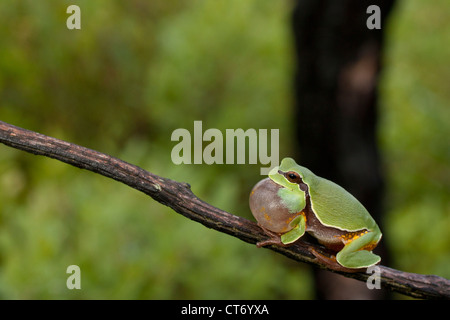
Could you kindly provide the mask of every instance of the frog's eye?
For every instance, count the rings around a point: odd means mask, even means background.
[[[287,179],[289,181],[293,183],[300,183],[301,181],[301,179],[298,173],[293,171],[290,171],[286,173],[285,176]]]

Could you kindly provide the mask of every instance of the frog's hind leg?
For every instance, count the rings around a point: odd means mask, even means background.
[[[380,262],[381,258],[370,251],[376,246],[376,245],[380,239],[380,235],[374,232],[365,230],[365,231],[358,233],[353,233],[345,235],[343,238],[345,244],[344,248],[337,253],[336,259],[339,264],[347,268],[365,268]]]

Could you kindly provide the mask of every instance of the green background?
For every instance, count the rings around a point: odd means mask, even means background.
[[[252,0],[186,1],[101,1],[5,0],[0,3],[0,120],[72,142],[113,155],[162,176],[189,183],[200,198],[231,213],[252,219],[248,206],[248,193],[258,180],[260,165],[174,165],[169,157],[176,142],[170,141],[172,130],[184,127],[193,133],[193,120],[203,120],[203,129],[280,129],[280,159],[291,154],[295,142],[290,120],[292,113],[293,42],[290,26],[292,3],[288,1]],[[0,144],[0,298],[7,299],[303,299],[315,297],[311,269],[268,250],[261,249],[188,220],[133,189],[95,174],[47,158],[34,156]],[[392,267],[406,271],[450,277],[450,169],[450,108],[450,24],[450,2],[444,1],[399,0],[386,29],[387,40],[380,91],[381,99],[378,135],[387,180],[386,213],[382,226],[384,238],[392,252]],[[81,30],[68,30],[66,9],[72,3],[81,7]],[[81,268],[81,290],[68,290],[66,268],[74,263]]]

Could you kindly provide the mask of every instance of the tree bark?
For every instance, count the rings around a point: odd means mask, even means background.
[[[8,124],[0,120],[0,142],[8,146],[37,155],[41,155],[67,163],[76,167],[88,170],[116,180],[144,193],[182,215],[215,230],[229,234],[246,242],[254,244],[267,238],[263,230],[251,221],[231,214],[215,207],[203,201],[194,195],[190,189],[190,185],[158,176],[138,167],[106,154],[77,145]],[[379,269],[381,273],[381,285],[392,290],[417,298],[440,299],[450,299],[450,281],[434,275],[423,275],[404,272],[379,265]],[[320,264],[310,252],[311,248],[322,253],[325,249],[320,245],[303,240],[288,247],[269,246],[268,249],[278,252],[294,260],[311,264],[326,269],[326,267]],[[343,275],[365,282],[371,275],[364,272],[350,273],[337,272]]]

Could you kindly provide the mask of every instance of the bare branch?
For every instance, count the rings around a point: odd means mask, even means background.
[[[0,120],[0,142],[8,146],[34,154],[53,158],[77,167],[91,171],[121,182],[148,195],[157,201],[171,208],[182,215],[215,230],[229,234],[246,242],[254,244],[266,238],[264,232],[253,222],[241,217],[236,216],[215,207],[201,200],[192,193],[189,184],[177,182],[151,173],[141,168],[100,152],[8,124]],[[432,275],[424,275],[404,272],[380,265],[382,286],[406,295],[418,298],[439,299],[450,299],[450,281],[444,278]],[[317,244],[304,241],[299,241],[293,245],[289,247],[270,246],[269,249],[280,253],[294,260],[311,264],[324,268],[326,267],[319,264],[310,252],[311,247],[317,251],[322,252],[324,248]],[[351,273],[337,272],[365,282],[370,275],[363,272]]]

